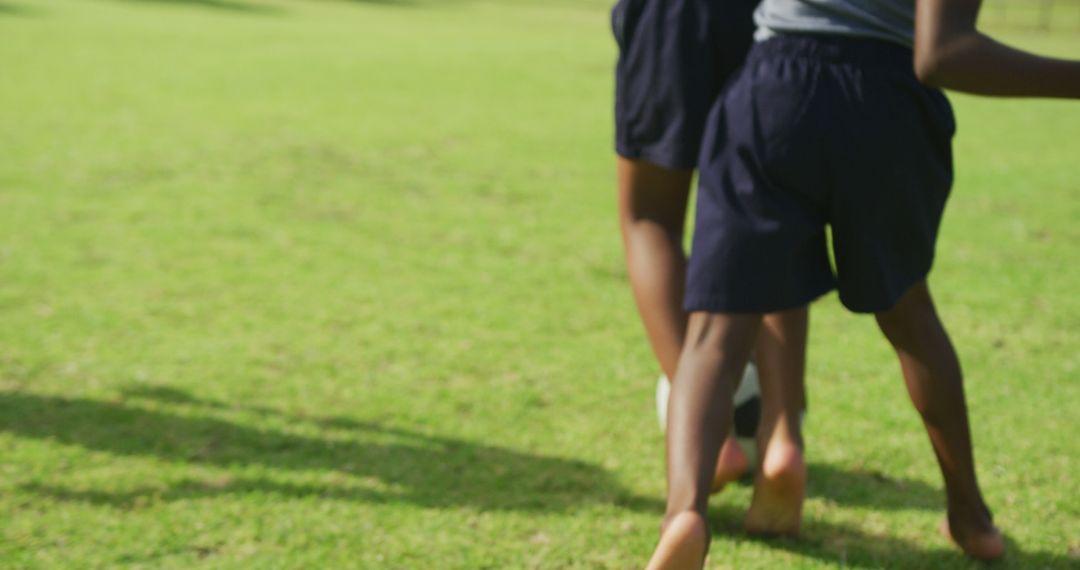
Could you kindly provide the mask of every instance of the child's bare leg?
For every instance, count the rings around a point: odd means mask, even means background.
[[[692,170],[672,170],[644,161],[618,157],[619,212],[626,262],[632,289],[650,343],[663,371],[670,379],[674,379],[687,325],[687,317],[682,306],[686,269],[686,258],[683,247],[684,225],[692,175]]]
[[[646,161],[619,157],[617,166],[619,197],[619,214],[628,272],[635,299],[651,345],[665,375],[674,380],[687,326],[687,317],[682,305],[686,268],[686,258],[682,244],[687,204],[693,171],[668,169]],[[732,436],[726,443],[716,467],[713,489],[719,491],[725,484],[739,479],[748,467],[747,457]]]
[[[1004,542],[983,499],[977,482],[960,365],[950,340],[936,313],[926,281],[922,281],[911,288],[891,310],[876,315],[880,328],[893,346],[898,356],[911,400],[922,417],[944,478],[948,503],[947,531],[961,549],[971,557],[988,560],[999,558],[1004,554]]]
[[[805,405],[805,355],[808,325],[808,309],[803,307],[765,316],[757,345],[757,358],[762,397],[762,416],[758,437],[760,464],[756,474],[753,499],[744,523],[747,533],[777,536],[793,536],[798,534],[806,484],[806,467],[803,456],[800,417]]]
[[[699,537],[705,536],[704,545],[708,546],[708,532],[705,521],[708,497],[721,444],[727,436],[732,420],[734,387],[749,359],[760,324],[760,315],[736,315],[698,313],[691,314],[686,344],[679,362],[677,377],[670,397],[667,439],[668,490],[667,511],[660,541],[649,565],[649,569],[700,568],[706,552]]]

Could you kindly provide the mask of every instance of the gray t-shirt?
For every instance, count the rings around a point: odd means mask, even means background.
[[[915,0],[762,0],[754,16],[758,27],[756,39],[760,41],[781,33],[815,33],[880,39],[896,42],[909,47],[913,45]]]

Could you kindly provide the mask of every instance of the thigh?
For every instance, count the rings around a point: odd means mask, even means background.
[[[953,179],[951,144],[954,124],[950,105],[943,94],[918,84],[912,76],[882,76],[863,85],[865,92],[875,103],[853,117],[848,127],[863,134],[852,133],[853,143],[848,151],[850,158],[839,179],[832,204],[831,221],[840,299],[849,309],[859,312],[881,312],[894,306],[904,293],[927,276],[932,266],[940,224]],[[881,134],[867,137],[867,129]]]
[[[798,57],[772,57],[769,47],[760,45],[753,48],[749,61],[726,91],[708,119],[700,162],[700,181],[686,295],[686,309],[739,312],[771,312],[804,305],[833,288],[833,277],[827,254],[824,158],[816,138],[824,131],[812,91],[818,70]]]

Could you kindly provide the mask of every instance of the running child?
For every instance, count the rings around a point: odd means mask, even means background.
[[[685,303],[692,316],[673,388],[668,434],[668,503],[662,535],[648,568],[701,568],[710,541],[705,515],[712,470],[730,418],[732,389],[762,327],[762,313],[802,306],[835,287],[849,310],[872,314],[897,355],[910,396],[927,430],[945,482],[948,512],[941,529],[970,557],[992,561],[1004,555],[1005,544],[977,483],[960,364],[937,314],[926,279],[931,267],[939,224],[952,182],[951,140],[956,124],[941,87],[989,95],[1080,98],[1080,63],[1036,56],[1003,45],[976,31],[980,0],[764,0],[756,13],[757,39],[746,64],[710,115],[700,161],[701,179]],[[806,478],[795,401],[783,397],[780,419],[766,449],[745,523],[748,531],[766,534],[797,534]],[[824,226],[831,226],[837,274],[829,268]]]
[[[743,61],[752,43],[754,27],[752,14],[758,0],[621,0],[612,10],[612,26],[620,51],[616,72],[615,122],[620,223],[631,284],[647,335],[665,376],[659,381],[657,396],[661,421],[665,422],[668,379],[674,376],[688,321],[682,305],[686,266],[682,240],[691,181],[697,161],[707,115],[722,86]],[[768,382],[780,374],[803,374],[797,351],[781,350],[766,338],[760,346],[761,380]],[[716,466],[712,488],[716,490],[743,475],[749,467],[748,458],[732,436],[726,439]],[[807,313],[803,309],[767,318],[781,331],[791,338],[805,336]],[[736,417],[736,435],[753,438],[759,417],[750,410],[742,417]],[[801,403],[805,398],[801,381],[786,383],[797,387]]]

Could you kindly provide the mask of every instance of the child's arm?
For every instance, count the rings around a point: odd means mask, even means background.
[[[917,0],[915,40],[915,69],[921,81],[935,86],[985,95],[1056,97],[1080,98],[1080,62],[1042,57],[1006,46],[977,31],[975,24],[982,0]]]

